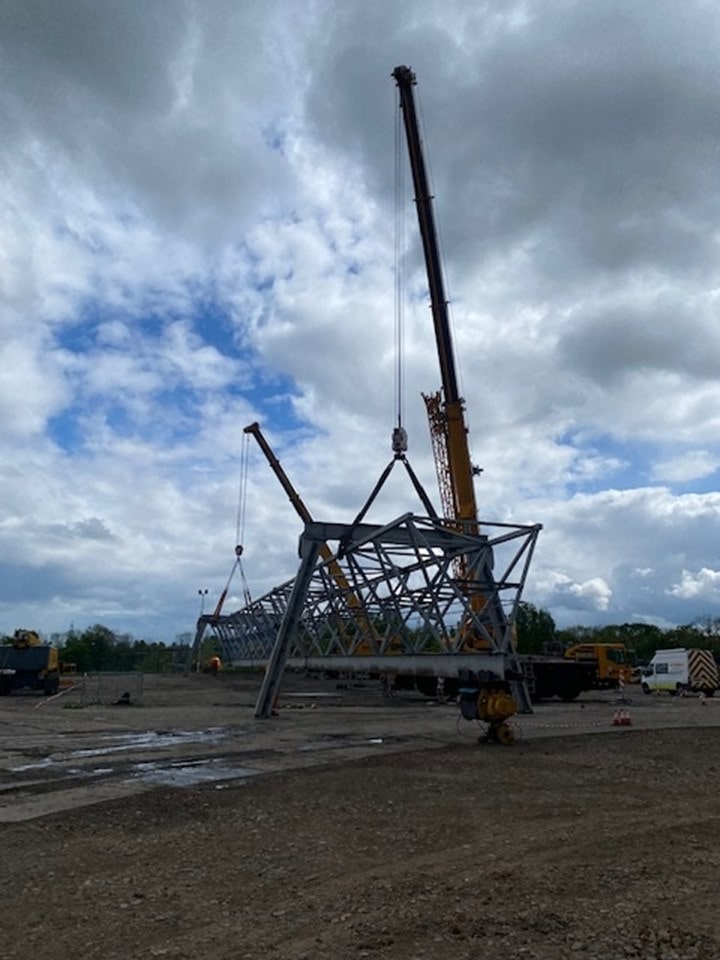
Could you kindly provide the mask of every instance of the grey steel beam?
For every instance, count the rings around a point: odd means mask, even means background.
[[[284,663],[285,668],[325,671],[389,673],[425,677],[445,677],[460,678],[465,674],[486,671],[502,679],[504,675],[505,658],[500,654],[469,654],[447,655],[442,654],[394,655],[374,656],[370,655],[350,656],[337,655],[304,657],[300,658],[289,656]],[[251,666],[268,669],[270,659],[251,661],[237,661],[234,665]]]
[[[512,627],[540,526],[483,523],[483,535],[470,535],[449,527],[442,520],[405,514],[387,525],[308,522],[299,542],[301,561],[298,576],[229,615],[200,618],[214,631],[226,662],[268,665],[256,709],[256,716],[270,716],[286,662],[328,669],[389,672],[455,677],[466,671],[485,671],[509,678],[520,674],[512,643]],[[455,560],[462,555],[476,570],[471,590],[454,576]],[[343,577],[334,576],[329,560],[317,560],[321,543],[335,543],[333,561],[342,566]],[[468,630],[484,644],[475,652],[464,653]],[[518,686],[514,693],[523,710],[531,711],[528,692]],[[483,594],[483,604],[472,603],[476,590]]]
[[[202,643],[207,625],[210,621],[209,618],[200,617],[197,622],[194,640],[188,651],[188,655],[185,667],[185,673],[190,673],[192,668],[192,663],[195,658],[199,659],[202,646]]]
[[[291,641],[296,634],[308,587],[318,555],[321,541],[303,540],[301,550],[302,562],[288,604],[286,611],[271,652],[269,661],[258,698],[256,702],[255,718],[269,718],[272,714],[274,704],[277,698],[286,660],[287,660]]]

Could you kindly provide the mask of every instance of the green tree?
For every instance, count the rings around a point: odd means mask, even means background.
[[[716,655],[720,647],[718,640],[707,628],[693,623],[682,625],[672,628],[666,632],[663,647],[696,647],[712,650]]]
[[[669,645],[665,632],[655,625],[638,622],[619,624],[610,624],[599,626],[588,626],[578,625],[560,630],[558,636],[564,647],[580,643],[624,643],[630,653],[639,659],[646,660],[650,658],[658,647]]]
[[[634,653],[638,660],[649,660],[657,649],[667,645],[665,631],[656,625],[639,622],[623,623],[612,628],[616,642],[623,642],[630,651]]]
[[[173,656],[173,650],[163,643],[159,642],[148,643],[144,641],[136,641],[134,651],[137,661],[137,668],[144,672],[161,672],[171,667]]]
[[[573,626],[564,628],[558,631],[557,636],[559,642],[565,648],[577,644],[595,642],[597,628],[580,625]]]
[[[522,653],[537,654],[542,652],[546,645],[551,644],[556,641],[556,629],[554,620],[548,611],[536,607],[532,604],[527,602],[520,602],[518,609],[516,624],[517,650]]]
[[[97,623],[78,634],[74,631],[69,633],[61,653],[61,660],[76,663],[79,672],[94,672],[112,669],[115,650],[116,636],[110,629]]]
[[[698,638],[695,645],[708,649],[712,651],[716,659],[720,659],[720,617],[713,617],[709,615],[704,615],[697,618],[689,627],[694,631]],[[686,642],[686,646],[691,645]]]

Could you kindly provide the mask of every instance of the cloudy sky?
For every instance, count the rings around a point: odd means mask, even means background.
[[[155,0],[4,0],[0,5],[0,358],[0,633],[31,626],[47,633],[99,623],[146,638],[168,640],[193,627],[205,589],[212,607],[230,574],[239,530],[247,586],[255,597],[296,572],[299,520],[243,427],[256,419],[315,517],[350,522],[387,464],[396,412],[395,247],[404,231],[403,421],[410,438],[409,460],[434,498],[437,488],[422,396],[440,382],[408,176],[400,232],[395,211],[396,88],[390,74],[399,63],[415,69],[474,461],[484,468],[476,487],[481,519],[544,524],[525,596],[565,625],[642,621],[668,626],[720,613],[720,333],[717,322],[720,263],[720,6],[703,0],[485,0]],[[403,471],[391,482],[371,519],[386,521],[420,507]],[[240,604],[242,582],[235,578],[226,611]]]

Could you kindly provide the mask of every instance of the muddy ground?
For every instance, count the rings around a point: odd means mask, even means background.
[[[129,706],[80,705],[77,690],[49,702],[27,694],[0,701],[1,959],[168,958],[315,960],[457,958],[716,960],[720,957],[720,801],[720,703],[628,693],[623,705],[611,694],[587,695],[575,704],[544,704],[519,721],[523,740],[514,747],[480,745],[476,725],[459,720],[456,704],[435,704],[410,694],[386,700],[374,686],[339,691],[333,681],[289,677],[276,720],[254,721],[252,712],[258,677],[146,678],[142,698]],[[618,708],[628,709],[633,725],[615,728],[611,722]]]

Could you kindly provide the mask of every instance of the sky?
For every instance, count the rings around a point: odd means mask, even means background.
[[[301,522],[244,427],[257,420],[314,518],[350,523],[391,458],[390,438],[399,413],[409,436],[408,460],[440,507],[422,393],[439,389],[440,378],[408,170],[398,210],[395,151],[398,105],[392,69],[406,63],[415,73],[473,460],[483,468],[475,487],[481,520],[543,524],[524,598],[551,613],[558,626],[643,622],[669,627],[720,614],[720,333],[717,322],[720,269],[720,6],[703,0],[417,0],[412,5],[389,0],[3,0],[0,14],[0,633],[29,627],[49,634],[99,623],[139,638],[172,641],[218,601],[242,542],[242,575],[232,578],[225,613],[295,575]],[[424,512],[404,472],[395,471],[368,519],[386,523],[407,511]],[[402,338],[398,334],[396,279],[401,276]]]

